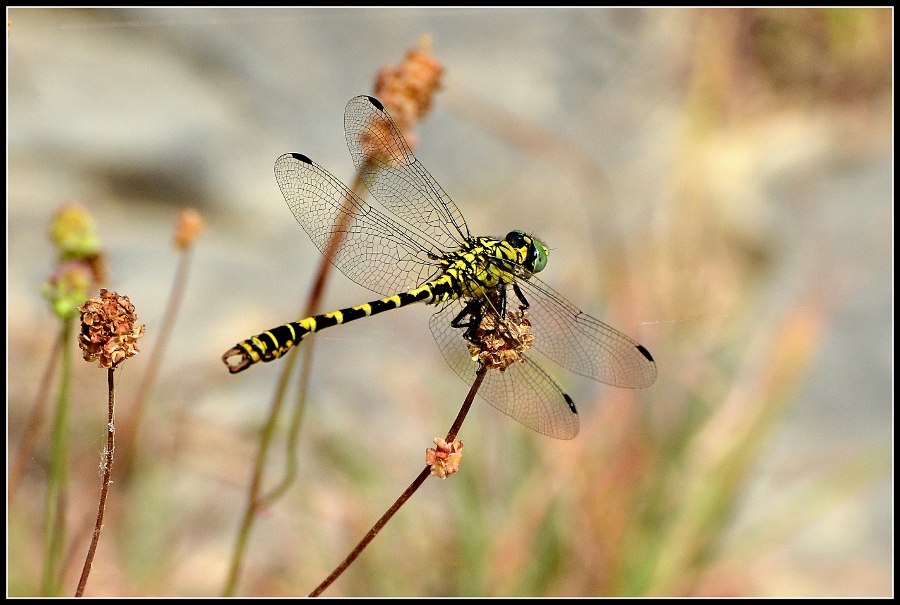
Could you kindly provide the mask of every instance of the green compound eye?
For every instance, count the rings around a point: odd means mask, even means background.
[[[546,267],[549,251],[541,242],[533,239],[534,251],[534,265],[533,272],[536,273],[541,271]]]

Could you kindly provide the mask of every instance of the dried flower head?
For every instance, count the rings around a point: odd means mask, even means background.
[[[99,368],[111,368],[139,352],[137,340],[144,335],[145,326],[136,324],[137,318],[134,307],[126,296],[122,296],[101,288],[100,298],[89,299],[78,309],[81,313],[82,326],[79,342],[85,361],[99,360]]]
[[[464,443],[460,440],[456,440],[449,444],[440,438],[435,438],[434,442],[437,448],[428,448],[426,451],[426,464],[431,466],[431,474],[442,479],[458,471],[458,467],[462,456],[461,451]]]
[[[183,249],[187,248],[205,227],[205,223],[198,211],[192,208],[187,208],[181,211],[174,240],[174,244],[176,248]]]
[[[389,120],[377,116],[360,135],[359,142],[364,155],[368,160],[395,167],[402,165],[409,161],[404,150],[402,140],[394,135]]]
[[[444,70],[440,61],[430,54],[432,40],[427,36],[421,36],[418,47],[408,49],[404,60],[398,66],[385,66],[377,73],[373,94],[386,108],[411,147],[415,147],[418,142],[412,130],[413,126],[425,116],[430,109],[434,92],[440,88],[440,78]]]
[[[63,319],[73,317],[78,309],[78,304],[86,299],[90,291],[94,289],[92,282],[94,274],[90,265],[85,260],[75,259],[64,263],[58,266],[42,286],[42,294],[49,302],[54,314]]]
[[[474,334],[470,337],[468,346],[470,355],[473,360],[479,361],[489,369],[496,369],[502,372],[517,361],[525,362],[524,351],[531,348],[534,337],[530,332],[531,325],[527,310],[507,311],[504,321],[500,321],[499,316],[495,313],[489,313],[484,316]]]

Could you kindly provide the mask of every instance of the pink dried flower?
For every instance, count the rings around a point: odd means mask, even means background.
[[[430,37],[422,36],[419,47],[408,49],[404,60],[398,66],[385,66],[377,74],[374,89],[374,94],[388,111],[411,147],[416,147],[417,139],[412,130],[413,126],[425,116],[430,109],[434,92],[440,88],[440,78],[444,70],[440,61],[430,54],[431,42]]]
[[[437,448],[430,448],[426,450],[426,462],[431,468],[431,474],[442,479],[458,471],[458,467],[462,456],[461,451],[464,443],[460,440],[456,440],[449,444],[440,438],[435,438],[434,442]]]

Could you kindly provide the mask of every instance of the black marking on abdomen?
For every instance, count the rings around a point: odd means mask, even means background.
[[[333,314],[314,315],[315,325],[315,331],[317,332],[323,329],[337,325],[343,322],[339,322],[337,317]]]
[[[256,337],[266,346],[265,352],[261,352],[263,361],[268,361],[278,357],[295,344],[309,331],[297,324],[286,324],[272,329]]]
[[[375,315],[402,306],[402,298],[399,304],[397,301],[388,299],[384,300],[380,300],[369,303],[371,310],[371,315]]]
[[[358,307],[352,308],[344,309],[340,311],[342,313],[343,319],[342,323],[344,323],[358,319],[360,319],[367,316],[365,309]]]

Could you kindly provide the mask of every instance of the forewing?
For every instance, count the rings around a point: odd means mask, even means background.
[[[533,347],[557,363],[573,372],[613,386],[629,388],[643,388],[652,385],[657,375],[656,365],[648,351],[634,340],[593,317],[581,311],[536,277],[532,276],[527,280],[519,280],[519,284],[530,306],[528,310],[534,335]],[[509,296],[509,304],[516,302],[514,294]]]
[[[357,96],[349,102],[345,111],[345,131],[348,148],[362,180],[379,203],[446,250],[456,249],[469,235],[465,220],[456,206],[413,154],[403,135],[390,116],[376,99],[366,96]]]
[[[529,358],[524,362],[515,362],[503,372],[493,369],[487,371],[485,378],[477,393],[494,407],[535,431],[559,439],[571,439],[577,435],[579,428],[578,415],[557,382],[533,359]],[[448,303],[430,319],[430,327],[440,349],[448,363],[467,384],[473,384],[479,364],[471,358],[466,342],[463,337],[464,328],[453,328],[451,323],[466,304],[462,301],[456,300]]]
[[[420,285],[432,277],[438,270],[431,256],[441,253],[430,242],[410,232],[367,204],[330,173],[301,154],[284,154],[275,162],[275,176],[286,202],[296,219],[322,253],[331,256],[332,263],[351,280],[381,295],[392,295]]]

